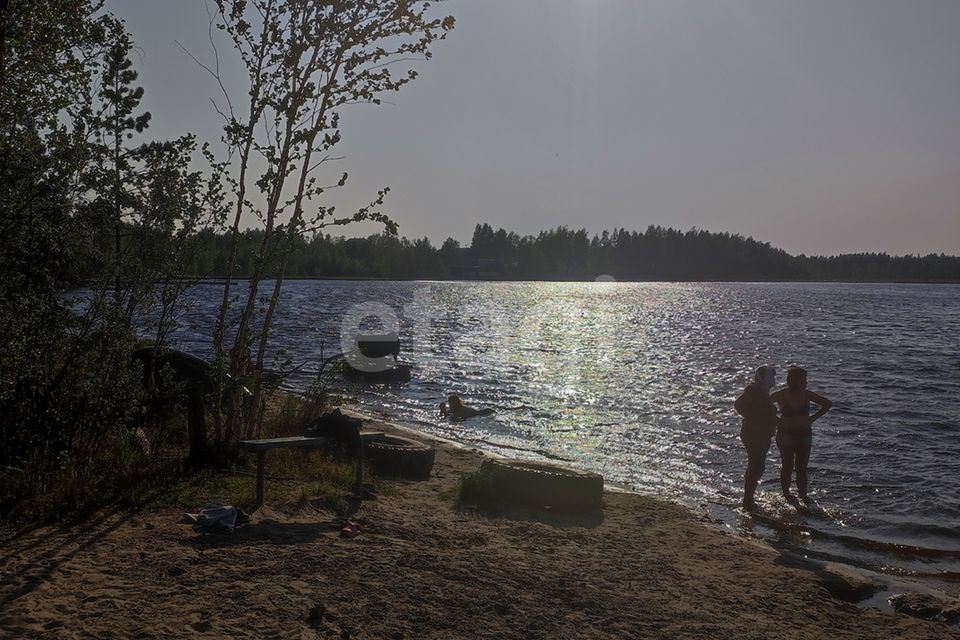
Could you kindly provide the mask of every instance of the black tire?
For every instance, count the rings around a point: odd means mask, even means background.
[[[382,474],[395,477],[422,480],[429,479],[435,459],[435,449],[418,441],[398,436],[388,435],[382,439],[364,442],[364,449],[365,459],[373,469]]]
[[[345,379],[355,382],[360,382],[368,384],[402,384],[411,381],[411,369],[410,365],[400,363],[382,371],[377,371],[369,372],[356,369],[349,364],[349,362],[344,362],[343,369],[343,375]]]
[[[489,475],[491,497],[500,502],[532,507],[550,507],[555,509],[573,511],[595,510],[601,508],[604,484],[602,475],[596,473],[566,468],[551,464],[516,460],[486,459],[481,466],[481,472]]]

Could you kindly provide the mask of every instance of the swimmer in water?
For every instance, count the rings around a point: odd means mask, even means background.
[[[453,420],[462,420],[476,416],[485,416],[493,413],[493,409],[486,408],[484,409],[476,409],[468,406],[463,403],[459,396],[454,394],[450,394],[446,403],[440,403],[440,412],[442,416],[448,417]]]

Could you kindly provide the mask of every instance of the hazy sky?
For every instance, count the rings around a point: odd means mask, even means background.
[[[650,224],[744,233],[796,253],[821,254],[860,251],[960,253],[960,0],[450,0],[441,6],[457,18],[457,28],[434,49],[435,60],[419,66],[421,78],[390,99],[394,105],[350,107],[343,117],[343,159],[334,170],[351,172],[351,184],[336,197],[337,204],[360,206],[386,184],[392,188],[385,211],[400,223],[401,234],[441,241],[449,235],[468,243],[476,221],[526,234],[563,224],[593,232],[615,227],[643,230]],[[208,99],[217,93],[210,79],[174,44],[177,39],[203,59],[211,58],[203,0],[112,0],[111,9],[125,19],[142,51],[139,66],[153,137],[172,137],[186,130],[215,141],[221,124]]]

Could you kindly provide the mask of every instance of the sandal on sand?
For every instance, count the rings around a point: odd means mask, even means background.
[[[359,525],[351,520],[347,520],[346,522],[340,530],[340,536],[346,538],[352,538],[356,536],[360,533],[360,529]]]
[[[346,525],[350,524],[354,525],[359,524],[353,520],[349,518],[343,517],[339,517],[332,520],[329,524],[330,527],[334,529],[339,529]]]

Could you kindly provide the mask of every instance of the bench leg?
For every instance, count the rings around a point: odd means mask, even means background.
[[[358,497],[363,497],[363,449],[362,444],[357,455],[357,458],[355,474],[354,495]]]
[[[354,495],[359,499],[363,499],[363,488],[364,444],[359,429],[357,429],[355,443],[357,454],[355,477]]]
[[[259,508],[263,506],[265,499],[265,459],[266,451],[257,451],[257,475],[256,479],[257,485],[256,490],[257,494],[256,499],[256,508]]]

